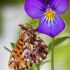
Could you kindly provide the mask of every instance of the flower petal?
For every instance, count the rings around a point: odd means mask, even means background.
[[[68,0],[48,0],[49,2],[50,7],[54,10],[55,10],[56,13],[61,14],[65,12],[67,10],[68,6]]]
[[[25,4],[25,8],[24,6],[26,12],[30,17],[34,18],[38,18],[42,17],[43,13],[46,11],[46,6],[47,8],[46,2],[43,0],[26,0]]]
[[[60,32],[64,30],[65,26],[65,24],[63,20],[57,15],[56,14],[54,20],[46,20],[45,16],[42,17],[40,21],[40,23],[37,29],[36,28],[37,31],[48,35],[52,37],[54,37],[60,33]]]

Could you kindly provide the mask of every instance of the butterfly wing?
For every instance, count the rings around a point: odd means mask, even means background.
[[[42,39],[40,38],[36,32],[30,32],[26,31],[25,33],[24,42],[23,50],[22,57],[25,62],[26,60],[26,68],[30,67],[31,66],[35,63],[39,63],[40,62],[44,59],[45,59],[48,53],[48,50],[46,45]]]
[[[45,59],[48,53],[47,47],[43,40],[41,39],[35,31],[30,31],[32,30],[28,31],[26,29],[18,40],[11,54],[9,61],[9,68],[16,70],[23,70],[27,69],[33,65],[35,63],[41,62],[44,58]]]
[[[24,32],[18,40],[13,50],[12,51],[9,61],[9,65],[8,63],[9,67],[9,68],[14,69],[22,68],[21,67],[21,63],[20,63],[22,60],[22,55],[24,42]]]

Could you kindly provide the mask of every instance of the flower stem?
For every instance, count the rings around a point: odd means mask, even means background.
[[[52,38],[51,50],[51,70],[54,70],[54,38]]]

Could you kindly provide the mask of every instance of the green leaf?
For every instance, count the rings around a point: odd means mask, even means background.
[[[4,47],[5,49],[11,53],[11,50],[7,49],[9,48]]]
[[[60,44],[66,40],[70,38],[70,36],[66,36],[64,37],[55,39],[54,42],[54,47]],[[52,41],[48,46],[48,50],[50,51],[51,49],[51,45]]]
[[[50,60],[46,60],[48,61],[41,62],[33,65],[31,70],[40,70],[41,66],[46,63],[49,62],[50,62]]]
[[[29,68],[27,69],[29,70],[33,70],[33,68],[31,67]]]
[[[12,49],[13,49],[15,45],[13,42],[11,44],[10,42]]]
[[[36,65],[37,70],[40,70],[41,63],[39,63],[37,64]]]
[[[35,64],[31,65],[33,66],[27,69],[29,70],[40,70],[40,69],[42,65],[48,62],[50,62],[50,60],[49,60]]]
[[[40,64],[41,66],[45,64],[46,63],[50,62],[52,60],[49,60],[45,61]]]
[[[32,67],[28,68],[28,70],[34,70],[34,66],[32,64]]]
[[[33,65],[33,70],[40,70],[40,63],[36,64]]]
[[[36,64],[33,64],[32,67],[28,68],[28,70],[40,70],[40,63]]]

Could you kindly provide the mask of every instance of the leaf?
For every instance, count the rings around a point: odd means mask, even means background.
[[[12,49],[13,49],[15,45],[13,42],[11,44],[10,42]]]
[[[33,68],[31,67],[29,68],[27,69],[29,70],[33,70]]]
[[[50,60],[49,60],[35,64],[31,65],[33,66],[27,69],[29,70],[40,70],[40,69],[42,65],[48,62],[50,62]]]
[[[40,63],[36,64],[35,64],[31,67],[33,67],[33,70],[40,70]]]
[[[32,67],[28,68],[28,70],[40,70],[40,63],[36,64],[33,64]]]
[[[35,68],[33,64],[32,67],[28,68],[28,70],[35,70]]]
[[[45,61],[40,64],[41,66],[45,64],[46,63],[50,62],[52,60],[49,60]]]
[[[7,49],[9,48],[4,47],[5,49],[11,53],[11,50]]]
[[[40,70],[41,63],[37,63],[39,64],[34,64],[36,65],[36,69],[39,70]]]
[[[58,38],[55,40],[54,41],[54,47],[60,44],[66,40],[70,38],[70,36],[64,36],[66,37]],[[50,51],[51,49],[51,45],[52,41],[48,46],[48,50]]]

